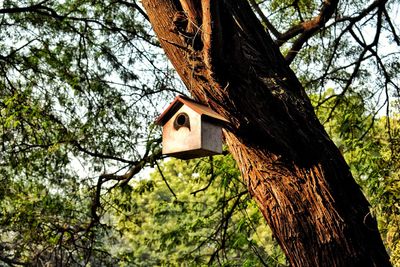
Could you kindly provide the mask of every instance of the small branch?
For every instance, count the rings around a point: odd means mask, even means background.
[[[310,38],[322,28],[324,27],[327,21],[331,18],[335,11],[339,0],[331,0],[333,2],[325,1],[323,6],[319,15],[308,21],[302,23],[293,27],[281,36],[289,37],[291,38],[299,34],[301,34],[295,42],[294,42],[290,51],[285,58],[289,65],[293,60],[304,44]],[[350,23],[342,33],[341,35],[350,30],[355,24],[366,16],[372,11],[377,8],[383,9],[388,0],[376,0],[370,5],[361,11],[358,16],[347,17],[343,17],[335,20],[335,21],[332,25],[339,23],[339,22],[350,21]],[[277,42],[282,44],[289,39],[283,38],[282,40],[278,40]],[[291,30],[295,32],[293,34],[289,34]],[[301,26],[301,29],[297,29],[297,27]]]
[[[33,39],[29,41],[23,45],[11,51],[8,55],[4,56],[0,55],[0,59],[4,60],[8,60],[6,59],[10,58],[18,52],[26,47],[32,43],[38,40],[38,39],[34,38],[36,39]]]
[[[301,12],[299,5],[299,0],[294,0],[292,4],[293,7],[298,14],[299,20],[302,22],[304,22],[304,19]],[[324,3],[325,5],[325,2]]]
[[[176,195],[170,186],[161,169],[158,163],[156,162],[158,161],[154,161],[160,174],[162,178],[169,190],[177,201],[177,197]]]
[[[195,196],[196,196],[197,193],[207,190],[214,180],[215,180],[214,167],[212,156],[210,156],[210,160],[211,176],[209,180],[207,185],[204,187],[193,192],[190,193]]]
[[[26,7],[16,7],[0,9],[0,14],[11,14],[20,13],[36,11],[42,8],[44,6],[42,5],[45,1],[38,4]]]
[[[317,32],[317,27],[313,27],[313,29],[303,33],[293,44],[287,55],[285,57],[286,62],[289,64],[292,62],[299,52],[306,41],[313,36],[313,34]]]
[[[300,23],[302,24],[296,25],[294,26],[284,33],[280,35],[280,36],[275,42],[278,46],[282,46],[285,42],[294,37],[305,31],[304,24],[305,23]]]
[[[114,160],[125,163],[132,164],[137,164],[137,161],[135,161],[129,160],[114,156],[109,155],[105,155],[100,153],[96,151],[91,151],[85,148],[81,145],[80,145],[78,141],[74,140],[70,143],[74,146],[80,151],[97,158]]]
[[[190,193],[195,196],[196,196],[197,193],[207,190],[212,183],[215,179],[215,176],[214,176],[210,177],[210,178],[207,185],[204,187],[193,192]]]
[[[149,21],[149,18],[143,9],[138,5],[137,5],[136,1],[133,1],[133,3],[127,2],[129,1],[120,1],[122,0],[118,1],[117,2],[125,5],[129,7],[131,7],[135,9],[148,21]]]
[[[92,200],[92,203],[90,207],[91,209],[91,221],[88,227],[88,229],[99,223],[100,219],[99,214],[98,216],[97,211],[101,206],[100,200],[102,184],[104,183],[103,178],[100,176],[98,179],[96,186],[95,195]]]
[[[299,25],[297,25],[290,29],[284,34],[285,38],[291,38],[301,33],[298,39],[293,43],[292,47],[288,53],[285,58],[289,65],[291,63],[306,41],[322,28],[324,27],[327,22],[333,15],[337,7],[339,0],[332,0],[330,1],[325,1],[320,11],[319,15],[308,21],[303,22]],[[282,39],[278,42],[282,42],[286,39]]]
[[[364,50],[359,57],[358,61],[357,61],[352,73],[345,86],[343,90],[336,99],[334,106],[333,106],[328,115],[326,120],[322,123],[324,124],[329,121],[332,117],[334,112],[340,103],[340,102],[342,98],[348,90],[350,87],[353,81],[357,75],[360,68],[362,62],[363,62],[365,54],[366,54],[367,50]]]
[[[143,157],[139,161],[135,161],[133,166],[129,170],[128,172],[123,175],[109,174],[103,174],[99,176],[96,186],[95,194],[92,201],[91,210],[92,220],[89,226],[90,227],[99,222],[100,218],[96,211],[102,206],[100,202],[102,185],[106,182],[112,180],[120,182],[120,186],[123,186],[129,183],[133,176],[140,172],[144,168],[147,163],[152,162],[156,162],[156,160],[160,158],[162,154],[160,149],[154,153],[149,155],[152,145],[148,145],[145,153]],[[159,142],[160,140],[158,139],[154,142]]]
[[[257,4],[255,0],[249,0],[250,3],[255,12],[256,12],[266,26],[269,31],[277,38],[275,39],[281,39],[281,35],[282,35],[273,25],[265,15],[262,11],[259,6],[259,4]]]
[[[135,163],[126,173],[122,175],[118,175],[114,173],[104,174],[103,174],[99,176],[102,180],[103,179],[102,183],[113,180],[116,181],[123,181],[121,182],[129,181],[135,174],[139,173],[142,168],[143,170],[144,164],[145,166],[146,161],[142,159],[142,160],[135,162]]]
[[[233,203],[231,208],[228,210],[226,214],[223,214],[223,217],[221,222],[217,228],[214,234],[215,236],[218,232],[222,231],[222,240],[221,244],[213,254],[212,254],[208,263],[210,265],[214,260],[214,258],[218,256],[219,251],[224,249],[225,247],[227,230],[229,225],[229,222],[236,208],[239,206],[240,202],[242,196],[248,193],[247,189],[244,191],[240,192],[235,196],[224,201],[225,202],[224,207],[227,205],[230,200],[235,199],[234,203]]]
[[[105,174],[101,174],[99,178],[103,179],[103,183],[104,183],[111,180],[117,181],[121,181],[121,186],[122,186],[128,183],[132,177],[138,173],[144,168],[147,163],[154,162],[162,156],[161,150],[157,151],[149,156],[150,150],[148,147],[144,155],[141,159],[137,161],[131,162],[132,165],[130,169],[126,173],[122,175],[118,175],[114,173]],[[160,140],[156,140],[156,142],[158,141]]]
[[[396,43],[396,44],[400,46],[400,40],[399,36],[396,32],[396,30],[394,26],[386,9],[385,7],[383,10],[383,12],[385,16],[386,20],[388,23],[393,35],[394,40]]]

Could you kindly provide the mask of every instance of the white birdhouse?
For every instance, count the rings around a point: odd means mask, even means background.
[[[163,154],[169,155],[181,159],[189,159],[213,155],[222,153],[222,125],[229,121],[206,106],[184,96],[177,96],[174,100],[160,116],[155,122],[163,127],[162,143],[163,149]]]

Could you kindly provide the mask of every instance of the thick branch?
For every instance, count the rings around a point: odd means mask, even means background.
[[[222,29],[220,19],[219,6],[220,1],[203,0],[201,7],[203,12],[202,17],[203,18],[202,25],[203,32],[202,36],[203,44],[203,59],[206,66],[209,72],[210,78],[214,76],[213,75],[218,64],[217,60],[221,58],[223,50],[222,41],[223,36],[221,30]]]
[[[320,29],[324,27],[327,22],[333,15],[337,7],[339,0],[328,0],[323,2],[324,3],[320,11],[319,15],[308,21],[302,23],[293,27],[283,34],[282,33],[281,39],[277,39],[278,46],[282,44],[286,41],[301,33],[300,37],[295,41],[287,55],[285,59],[289,63],[291,62],[300,50],[304,43],[311,37]]]
[[[337,7],[339,0],[332,0],[328,1],[324,1],[322,8],[320,10],[319,14],[315,17],[309,20],[293,26],[284,33],[280,35],[280,36],[276,42],[279,45],[281,45],[290,39],[302,33],[309,31],[315,31],[323,27],[327,21],[331,18],[335,11]]]

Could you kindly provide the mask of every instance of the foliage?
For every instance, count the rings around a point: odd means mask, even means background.
[[[191,266],[206,264],[230,266],[257,266],[261,265],[280,266],[284,258],[272,244],[271,235],[260,214],[255,203],[251,201],[246,189],[241,181],[239,173],[232,158],[219,156],[211,159],[184,161],[173,159],[164,162],[159,171],[152,172],[150,179],[139,180],[135,185],[120,188],[114,192],[109,204],[116,209],[111,219],[117,222],[114,228],[118,231],[126,245],[116,244],[115,252],[118,258],[135,265],[142,266],[169,265],[179,265],[183,264]],[[165,181],[167,181],[173,192],[168,189]]]
[[[169,68],[158,68],[159,62],[163,62],[163,56],[156,51],[158,44],[148,32],[144,16],[134,4],[128,2],[71,0],[65,1],[7,1],[0,3],[0,154],[0,208],[1,212],[0,259],[9,265],[18,264],[44,265],[48,263],[81,265],[110,262],[109,255],[99,242],[106,229],[98,224],[97,206],[101,191],[96,191],[97,184],[101,185],[98,175],[102,173],[112,173],[121,168],[132,166],[153,149],[154,138],[159,138],[149,124],[159,111],[149,106],[152,101],[163,99],[174,82],[171,78]]]

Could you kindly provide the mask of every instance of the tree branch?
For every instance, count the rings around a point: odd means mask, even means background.
[[[214,165],[212,156],[209,157],[210,163],[210,172],[211,176],[209,180],[207,185],[204,187],[197,190],[193,192],[190,193],[195,196],[196,196],[197,193],[207,190],[212,183],[215,179],[214,169]]]
[[[135,9],[148,21],[149,21],[149,18],[145,12],[136,2],[137,1],[133,1],[133,3],[126,1],[121,0],[117,1],[117,2],[125,5],[129,7],[133,7]]]
[[[176,200],[177,200],[177,196],[176,195],[172,189],[169,184],[160,167],[158,163],[156,162],[158,161],[154,161],[160,174],[162,179],[166,185],[169,190]]]
[[[388,23],[393,35],[394,41],[395,39],[396,44],[400,46],[400,39],[392,22],[386,8],[385,9],[384,7],[383,12],[385,16],[386,20]]]
[[[282,38],[277,40],[278,45],[282,44],[289,39],[301,33],[300,37],[293,43],[292,47],[286,56],[286,61],[290,64],[298,53],[305,42],[311,37],[320,29],[324,27],[327,22],[333,15],[337,7],[339,0],[328,0],[324,1],[323,5],[320,11],[319,15],[310,20],[304,22],[299,25],[294,26],[282,35]]]
[[[155,142],[158,143],[162,140],[157,139],[152,143],[147,145],[146,150],[143,156],[139,161],[135,161],[129,170],[123,175],[118,175],[114,173],[112,174],[103,174],[99,176],[96,186],[95,194],[92,201],[91,208],[92,221],[91,224],[95,224],[99,222],[100,217],[98,216],[97,211],[101,206],[100,202],[102,185],[107,182],[111,180],[117,181],[118,183],[121,182],[119,186],[124,186],[128,184],[131,179],[144,168],[147,163],[152,162],[156,162],[156,160],[160,158],[162,154],[160,149],[152,154],[150,154],[152,148],[153,148],[152,144]]]
[[[110,155],[106,155],[98,152],[96,151],[91,151],[83,147],[78,141],[74,140],[73,139],[70,143],[80,151],[85,153],[91,156],[103,159],[108,159],[118,161],[124,163],[132,164],[136,164],[138,162],[136,161],[128,160],[126,159]]]
[[[202,26],[203,32],[202,36],[203,44],[203,56],[204,62],[209,72],[210,77],[214,77],[214,72],[218,65],[217,61],[221,58],[223,49],[222,40],[223,36],[221,30],[221,17],[219,13],[220,11],[220,1],[202,0]]]
[[[256,12],[261,19],[261,21],[265,24],[267,29],[274,35],[276,39],[280,39],[282,38],[282,34],[277,30],[265,15],[264,13],[256,2],[255,0],[249,0],[250,3],[255,12]]]
[[[227,231],[229,224],[229,222],[236,208],[239,206],[240,202],[242,196],[248,194],[247,190],[240,192],[235,196],[224,201],[224,209],[230,200],[235,199],[234,203],[233,203],[231,208],[228,210],[226,214],[223,214],[223,217],[221,222],[217,228],[214,234],[215,235],[217,235],[221,230],[222,234],[222,240],[221,244],[212,254],[208,263],[209,265],[213,262],[215,257],[218,257],[218,253],[219,251],[224,249],[225,248]]]
[[[11,14],[28,12],[37,11],[43,8],[43,3],[47,2],[48,1],[43,1],[39,3],[31,6],[23,7],[15,7],[0,9],[0,14]]]
[[[7,14],[22,13],[33,12],[49,17],[59,20],[64,20],[66,19],[74,21],[81,21],[85,23],[94,23],[99,25],[111,31],[117,31],[124,37],[125,37],[122,33],[122,31],[128,32],[137,36],[149,43],[153,45],[158,46],[158,45],[148,40],[144,37],[138,35],[134,29],[129,30],[127,29],[122,29],[114,25],[110,26],[106,25],[102,22],[94,19],[82,17],[76,17],[68,15],[73,12],[72,11],[67,14],[60,14],[54,9],[50,7],[43,5],[45,3],[49,0],[45,0],[38,4],[26,7],[16,7],[10,8],[0,9],[0,14]],[[147,15],[136,3],[131,3],[124,1],[116,1],[119,3],[132,7],[136,9],[144,16],[147,21],[148,19]]]
[[[335,11],[339,0],[333,0],[330,2],[328,1],[324,2],[324,6],[322,7],[319,15],[308,21],[302,23],[293,27],[283,34],[282,35],[282,40],[277,40],[278,45],[282,44],[288,40],[300,34],[301,34],[298,38],[293,44],[285,59],[290,64],[293,60],[304,44],[309,39],[322,28],[325,26],[327,21],[331,18]],[[346,21],[350,21],[350,23],[342,33],[341,36],[345,32],[352,28],[354,24],[362,19],[372,11],[377,8],[381,7],[382,8],[384,7],[388,0],[375,0],[372,4],[360,12],[358,16],[344,17],[336,19],[332,25],[336,25],[338,23]]]

